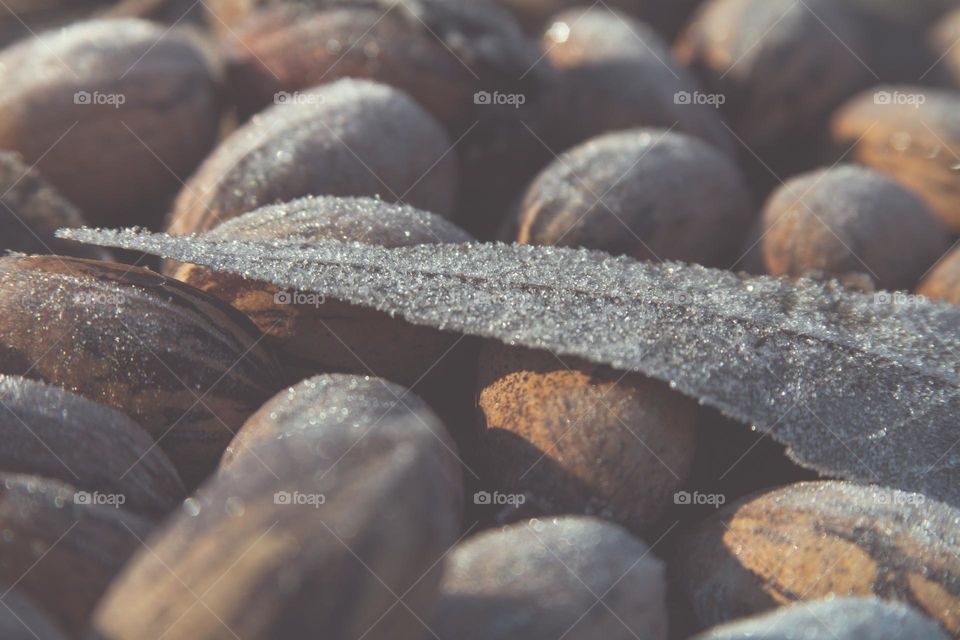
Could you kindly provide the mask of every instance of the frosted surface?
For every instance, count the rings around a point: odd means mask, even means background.
[[[874,295],[845,291],[839,284],[743,277],[733,273],[674,263],[644,263],[579,249],[490,244],[420,246],[395,249],[331,241],[309,243],[234,241],[169,236],[138,231],[80,230],[61,230],[61,237],[152,253],[397,314],[412,322],[580,357],[668,381],[676,389],[773,435],[799,463],[829,475],[924,493],[955,505],[960,505],[958,367],[960,307],[894,296],[879,301]]]

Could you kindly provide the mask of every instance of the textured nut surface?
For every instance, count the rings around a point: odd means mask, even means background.
[[[718,626],[698,636],[692,640],[817,640],[830,637],[836,640],[902,640],[908,638],[923,638],[931,640],[947,640],[948,636],[941,627],[912,608],[901,603],[884,601],[876,598],[836,598],[828,600],[797,604],[768,613]]]
[[[843,150],[850,149],[849,158],[892,177],[921,196],[941,221],[955,233],[960,231],[960,191],[957,187],[957,155],[960,151],[960,100],[953,92],[911,86],[879,86],[854,97],[834,114],[831,125],[832,141]],[[914,101],[893,98],[914,97]]]
[[[96,627],[107,638],[219,638],[229,634],[224,627],[245,638],[327,637],[418,640],[426,630],[407,607],[424,621],[437,589],[439,559],[458,534],[461,487],[453,446],[438,420],[413,397],[407,396],[408,409],[395,398],[405,390],[377,379],[348,376],[322,376],[308,380],[276,396],[244,428],[245,449],[203,487],[194,500],[147,542],[152,550],[136,555],[97,610]],[[205,607],[196,606],[195,593],[203,593]],[[401,595],[406,604],[394,606]]]
[[[17,588],[49,612],[62,629],[83,630],[97,602],[114,576],[150,531],[151,524],[137,516],[105,504],[84,504],[76,500],[77,491],[74,487],[48,479],[16,474],[0,474],[0,527],[5,532],[0,541],[0,581],[9,585],[16,584]]]
[[[678,587],[702,625],[712,625],[800,600],[814,600],[830,596],[872,596],[904,602],[934,618],[952,635],[960,630],[960,511],[921,495],[831,481],[792,484],[731,505],[692,530],[677,547],[673,567]]]
[[[302,378],[317,373],[335,371],[377,375],[408,384],[416,382],[437,363],[456,340],[456,335],[410,324],[381,312],[361,308],[336,300],[296,294],[268,284],[214,271],[193,265],[183,265],[174,273],[175,277],[227,302],[247,315],[267,337],[265,341],[279,356],[284,367]],[[268,241],[278,240],[308,243],[326,240],[355,241],[392,247],[401,247],[422,244],[469,242],[471,237],[443,218],[411,207],[389,204],[374,199],[321,197],[302,199],[281,205],[263,208],[228,221],[210,231],[210,237]]]
[[[644,126],[668,128],[698,137],[732,155],[735,151],[732,138],[722,124],[715,106],[695,102],[701,93],[694,77],[674,61],[668,43],[648,26],[625,15],[597,5],[591,8],[572,9],[553,16],[541,40],[541,47],[546,59],[559,69],[557,101],[564,106],[557,115],[556,149],[563,149],[605,132]]]
[[[738,167],[729,157],[699,139],[658,129],[641,129],[602,135],[574,148],[546,168],[533,182],[522,200],[517,240],[526,244],[579,246],[632,256],[638,259],[679,260],[713,266],[728,266],[741,242],[752,215],[750,198]]]
[[[94,222],[121,224],[155,223],[158,206],[192,170],[214,142],[218,119],[215,79],[210,65],[191,37],[136,18],[82,22],[20,42],[0,53],[0,64],[5,80],[0,90],[0,147],[18,151]]]
[[[730,125],[749,149],[769,150],[784,136],[816,127],[838,105],[874,78],[855,52],[863,50],[861,35],[853,21],[830,2],[814,0],[800,4],[789,0],[708,0],[697,13],[675,47],[678,59],[696,72],[704,83],[707,91],[725,96],[723,110]]]
[[[57,229],[66,227],[75,228],[86,224],[82,213],[53,187],[36,171],[27,166],[17,153],[0,151],[0,209],[0,250],[30,253],[58,253],[96,259],[111,259],[108,250],[56,239],[52,236]]]
[[[123,496],[123,506],[129,510],[159,517],[172,508],[183,498],[184,488],[171,462],[143,429],[121,413],[56,387],[16,376],[0,375],[0,432],[0,471],[42,476],[73,485],[81,490]]]
[[[441,126],[406,94],[387,86],[363,80],[346,79],[299,94],[297,100],[273,106],[231,134],[202,165],[180,193],[169,221],[169,232],[177,234],[205,231],[246,211],[308,195],[361,196],[379,195],[388,200],[401,200],[440,215],[450,214],[456,194],[457,166],[449,138]]]
[[[282,376],[272,357],[258,342],[259,334],[243,315],[209,295],[144,269],[103,262],[46,256],[0,258],[0,372],[38,378],[119,410],[143,426],[171,458],[189,488],[212,469],[236,429],[282,382]]]
[[[559,637],[575,640],[646,638],[664,640],[667,636],[665,601],[664,566],[641,541],[615,525],[594,518],[570,517],[534,520],[475,535],[451,550],[431,626],[441,640],[554,640]]]
[[[524,493],[534,508],[549,514],[569,512],[600,515],[641,531],[654,523],[687,476],[696,446],[696,404],[660,383],[634,374],[624,375],[608,368],[568,359],[562,361],[548,352],[526,350],[491,342],[483,345],[478,383],[481,418],[486,428],[483,438],[484,455],[494,482],[510,493]]]
[[[923,274],[949,248],[949,238],[945,229],[917,195],[890,179],[872,170],[851,165],[813,172],[792,178],[771,196],[764,209],[762,249],[767,272],[776,275],[801,276],[813,271],[835,276],[861,272],[871,277],[879,288],[890,290],[912,289]]]

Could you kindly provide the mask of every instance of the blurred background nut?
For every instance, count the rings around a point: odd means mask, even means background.
[[[212,153],[181,191],[169,220],[168,232],[179,234],[204,231],[249,210],[307,195],[379,196],[392,201],[400,200],[440,215],[450,215],[455,202],[457,179],[456,154],[443,128],[405,93],[387,86],[363,80],[346,79],[302,93],[280,94],[279,103],[234,132]]]
[[[114,576],[151,530],[150,524],[120,507],[113,501],[95,504],[72,486],[48,479],[25,475],[0,473],[0,528],[5,533],[0,539],[0,581],[6,585],[12,585],[50,613],[58,625],[72,633],[84,629],[97,602]]]
[[[495,531],[483,532],[455,546],[450,554],[430,627],[440,640],[554,640],[559,637],[571,640],[667,639],[664,564],[652,555],[649,547],[617,526],[594,518],[564,517],[523,522]]]
[[[960,630],[960,511],[919,494],[831,481],[792,484],[730,505],[691,530],[677,546],[673,560],[674,578],[679,592],[686,599],[700,625],[708,626],[802,600],[811,601],[830,596],[873,596],[907,603],[938,621],[952,635]]]
[[[960,163],[960,100],[955,92],[908,85],[884,85],[860,94],[849,101],[834,114],[831,125],[833,142],[838,149],[849,154],[850,159],[888,175],[920,195],[936,215],[954,233],[960,232],[960,175],[957,168]]]
[[[794,177],[777,190],[767,202],[763,215],[762,251],[767,272],[774,275],[802,276],[813,271],[835,276],[862,273],[873,279],[878,288],[889,290],[911,290],[926,271],[949,248],[949,237],[946,230],[917,195],[879,173],[862,167],[847,165]]]
[[[960,250],[954,248],[935,266],[923,280],[917,290],[919,294],[935,300],[941,300],[955,304],[960,304]]]
[[[125,225],[155,223],[163,211],[164,199],[171,195],[208,150],[215,138],[219,115],[213,69],[191,37],[136,18],[83,22],[21,42],[0,52],[0,64],[5,80],[0,90],[0,147],[16,150],[86,214],[92,223]]]
[[[929,45],[937,59],[936,70],[941,71],[948,79],[949,85],[954,88],[960,88],[960,51],[957,51],[957,44],[960,39],[960,7],[946,14],[931,28],[928,37]]]
[[[836,640],[904,640],[908,638],[923,638],[931,640],[947,640],[948,636],[936,623],[910,607],[900,603],[881,600],[877,598],[846,598],[842,597],[788,606],[769,613],[731,622],[711,629],[692,640],[817,640],[821,638],[832,638]]]
[[[260,335],[242,314],[217,299],[184,284],[143,269],[111,263],[50,256],[0,258],[0,372],[40,379],[121,411],[142,425],[169,455],[188,488],[196,485],[215,465],[236,428],[281,384],[282,375],[271,355],[259,344]]]
[[[703,0],[608,0],[602,5],[613,10],[630,14],[652,25],[667,37],[672,37],[686,21],[696,7]],[[551,16],[566,9],[587,4],[579,0],[495,0],[501,5],[511,10],[526,28],[536,31],[549,26]]]
[[[580,246],[647,260],[674,260],[725,267],[730,265],[753,216],[751,200],[738,166],[727,156],[699,139],[659,129],[641,129],[608,134],[592,139],[564,154],[537,176],[522,199],[516,241],[527,244]]]
[[[378,379],[343,375],[316,377],[279,394],[245,425],[236,455],[147,544],[148,548],[134,557],[98,608],[94,625],[104,637],[114,639],[157,637],[194,640],[237,636],[250,639],[314,637],[419,640],[426,632],[424,625],[438,588],[443,555],[459,534],[462,489],[453,444],[442,425],[414,396],[398,401],[405,389]],[[195,606],[200,593],[205,606]]]
[[[335,371],[378,375],[410,385],[417,382],[437,364],[456,341],[457,335],[411,324],[384,313],[313,295],[281,290],[275,286],[193,265],[183,265],[173,275],[179,279],[227,302],[247,315],[266,336],[265,341],[279,356],[290,377],[300,379],[316,373]],[[327,240],[354,241],[391,247],[402,247],[422,244],[470,242],[471,237],[451,223],[435,215],[406,206],[389,204],[370,198],[311,197],[257,210],[227,221],[209,232],[209,238],[268,241],[287,241],[307,244]]]
[[[110,254],[106,249],[84,245],[54,238],[53,234],[57,229],[66,227],[75,228],[86,224],[82,214],[72,203],[67,200],[36,171],[26,165],[17,153],[0,151],[0,226],[0,250],[30,253],[58,253],[96,259],[111,259]]]
[[[0,471],[42,476],[74,485],[79,490],[122,496],[122,505],[129,510],[158,518],[177,505],[183,497],[184,488],[171,462],[142,429],[121,413],[58,388],[17,376],[0,375]]]
[[[555,102],[564,108],[555,110],[551,146],[556,152],[605,132],[643,126],[668,128],[697,137],[732,155],[736,152],[733,139],[721,122],[718,110],[723,97],[704,94],[690,73],[674,61],[668,43],[645,24],[602,6],[573,9],[554,16],[540,43],[546,60],[559,70]]]
[[[40,608],[28,598],[16,590],[8,588],[3,596],[3,606],[0,610],[0,636],[7,640],[67,640],[68,636],[53,622],[49,614]]]
[[[625,374],[578,360],[560,359],[547,351],[536,351],[487,342],[481,352],[478,386],[482,425],[486,428],[482,436],[483,454],[491,482],[509,494],[524,494],[530,513],[580,513],[608,518],[638,532],[654,525],[688,475],[696,446],[697,405],[662,383],[634,374]]]
[[[804,147],[833,109],[845,99],[874,80],[874,75],[855,52],[863,51],[862,36],[854,20],[829,0],[706,0],[674,47],[677,57],[701,77],[706,93],[724,95],[723,113],[742,143],[744,158],[752,158],[755,153],[779,172],[783,166],[802,170]]]

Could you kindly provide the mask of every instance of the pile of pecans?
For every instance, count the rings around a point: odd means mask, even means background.
[[[960,304],[960,0],[622,0],[594,3],[559,0],[6,0],[0,15],[0,501],[0,638],[64,639],[570,640],[960,638],[960,505],[888,487],[816,475],[755,427],[730,420],[664,381],[539,349],[409,323],[389,313],[200,266],[93,247],[54,237],[60,228],[137,226],[179,235],[302,246],[333,241],[397,248],[485,242],[581,247],[641,261],[678,261],[747,274],[827,281],[905,304]],[[815,382],[819,372],[798,366],[791,380]]]

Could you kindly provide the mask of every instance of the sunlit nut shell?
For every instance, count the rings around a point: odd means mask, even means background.
[[[574,512],[606,517],[639,532],[654,524],[688,475],[696,444],[697,405],[665,385],[635,374],[623,374],[605,367],[569,359],[561,360],[547,351],[532,351],[489,342],[481,353],[479,380],[479,404],[484,425],[483,448],[492,481],[507,494],[523,494],[534,509],[550,514]]]
[[[617,526],[594,518],[568,517],[532,520],[494,531],[483,532],[454,547],[449,556],[431,628],[440,640],[553,640],[560,637],[571,640],[623,640],[643,638],[664,640],[667,636],[664,566],[645,544]]]
[[[919,494],[831,481],[794,484],[730,505],[692,530],[676,547],[673,572],[679,589],[701,625],[708,626],[802,600],[811,601],[830,596],[872,596],[904,602],[938,621],[951,634],[960,631],[960,511]]]
[[[918,196],[887,177],[866,168],[849,165],[814,172],[793,178],[776,191],[767,202],[763,216],[762,250],[767,272],[776,275],[802,276],[813,271],[835,276],[862,273],[873,279],[879,288],[889,290],[911,290],[923,274],[949,248],[949,238],[946,230]]]
[[[162,636],[172,639],[222,638],[229,630],[243,638],[333,637],[402,640],[421,640],[438,585],[443,555],[459,534],[459,505],[462,490],[453,445],[437,419],[412,396],[401,399],[405,389],[377,379],[348,376],[322,376],[304,382],[275,397],[244,427],[246,448],[199,491],[198,495],[147,542],[148,548],[134,557],[99,607],[94,625],[105,636],[114,640]],[[205,606],[195,606],[200,593]]]
[[[735,256],[752,216],[752,205],[742,175],[734,161],[702,140],[662,130],[640,129],[603,135],[570,150],[545,169],[533,182],[522,201],[517,241],[527,244],[579,246],[650,260],[677,260],[727,268]]]
[[[946,255],[930,272],[924,279],[918,288],[916,293],[935,300],[941,300],[960,305],[960,250],[955,248]]]
[[[404,201],[442,216],[451,212],[456,195],[457,174],[456,153],[444,129],[406,94],[390,87],[363,80],[346,79],[286,98],[231,134],[211,155],[182,189],[169,222],[169,233],[178,234],[205,231],[235,216],[265,206],[309,195],[358,196],[380,196],[387,201]]]
[[[191,37],[140,19],[86,21],[18,43],[0,53],[4,81],[0,89],[0,147],[17,151],[95,223],[140,224],[158,221],[165,198],[172,195],[209,149],[215,138],[219,114],[213,68]]]
[[[849,151],[848,158],[888,175],[920,195],[937,216],[955,233],[960,231],[960,119],[960,100],[954,92],[909,86],[882,86],[854,97],[834,115],[831,126],[833,141],[840,150]]]
[[[216,299],[182,283],[139,268],[112,263],[49,256],[0,258],[0,372],[37,378],[122,411],[145,428],[170,457],[188,487],[193,486],[213,468],[235,431],[282,383],[282,375],[272,357],[259,343],[261,336],[242,314]]]

